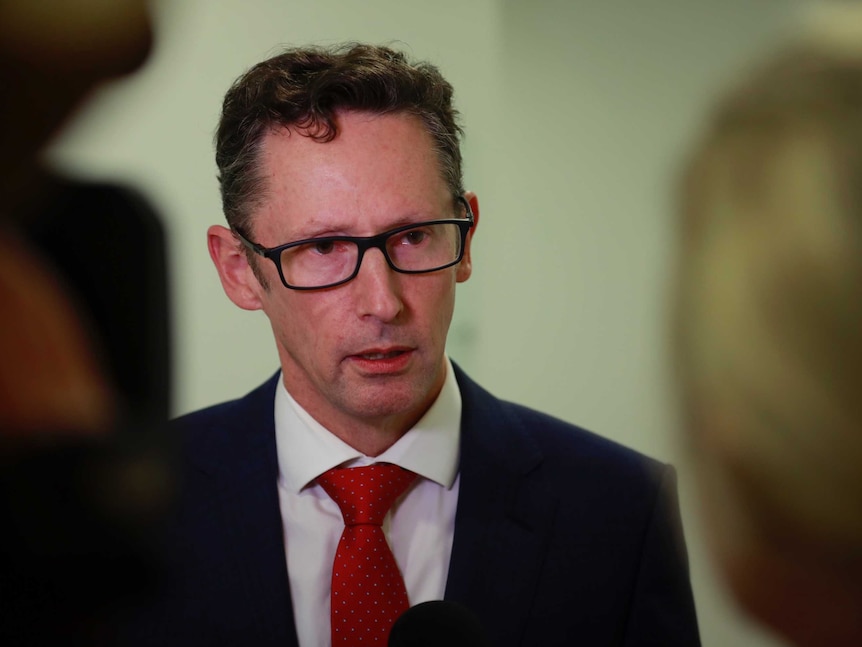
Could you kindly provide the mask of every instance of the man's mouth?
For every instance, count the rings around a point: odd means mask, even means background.
[[[390,359],[398,356],[406,352],[402,350],[393,350],[386,352],[376,352],[364,353],[357,355],[364,359],[371,360],[375,360]]]
[[[390,348],[368,348],[354,354],[348,359],[361,374],[366,377],[392,376],[401,374],[408,370],[413,362],[414,348],[402,346]]]

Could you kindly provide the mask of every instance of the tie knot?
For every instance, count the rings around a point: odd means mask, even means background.
[[[338,505],[341,510],[345,525],[381,525],[385,516],[394,502],[416,478],[416,474],[393,464],[379,463],[368,466],[352,468],[333,468],[316,479],[327,493]]]

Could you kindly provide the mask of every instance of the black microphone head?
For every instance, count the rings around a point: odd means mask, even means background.
[[[402,614],[394,624],[388,642],[388,647],[490,647],[490,641],[478,618],[472,611],[461,605],[450,601],[436,600],[421,603],[410,608]]]

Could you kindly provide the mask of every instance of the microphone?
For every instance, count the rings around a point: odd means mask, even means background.
[[[388,647],[490,647],[491,643],[477,616],[472,611],[461,605],[450,601],[437,600],[420,603],[410,608],[397,619],[392,628],[388,642]]]

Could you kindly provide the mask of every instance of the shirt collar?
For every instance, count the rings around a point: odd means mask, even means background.
[[[365,465],[380,462],[392,463],[414,472],[447,488],[453,485],[458,471],[461,407],[461,397],[451,364],[446,358],[446,377],[440,394],[424,416],[411,429],[386,451],[374,458],[365,456],[338,438],[319,423],[293,399],[281,379],[276,390],[275,403],[275,426],[280,481],[290,492],[298,493],[322,473],[347,461],[357,465]]]

